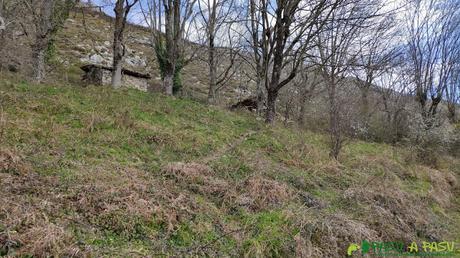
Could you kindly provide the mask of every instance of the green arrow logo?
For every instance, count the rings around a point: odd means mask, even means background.
[[[357,244],[351,243],[353,244],[350,244],[347,250],[348,257],[349,256],[351,256],[353,252],[359,250],[360,248],[361,247]]]

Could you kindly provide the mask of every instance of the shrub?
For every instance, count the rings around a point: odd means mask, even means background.
[[[411,145],[415,150],[416,157],[418,161],[426,165],[436,168],[438,167],[438,160],[440,155],[449,151],[449,147],[445,146],[451,146],[454,140],[454,128],[447,121],[437,118],[433,118],[430,122],[420,116],[422,115],[417,114],[409,121],[408,132],[408,137],[407,139]]]
[[[450,149],[451,149],[451,154],[455,156],[460,157],[460,123],[459,123],[455,125],[455,128],[453,132],[453,138]]]

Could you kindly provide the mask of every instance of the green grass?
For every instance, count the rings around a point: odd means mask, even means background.
[[[255,126],[251,120],[240,117],[229,116],[228,112],[213,110],[190,100],[169,99],[153,95],[147,95],[134,90],[124,90],[114,93],[110,89],[102,87],[81,88],[75,87],[27,86],[23,84],[11,85],[6,89],[21,94],[20,99],[5,102],[5,112],[15,114],[11,121],[18,120],[31,122],[31,126],[16,127],[14,133],[5,135],[7,142],[15,144],[19,141],[24,146],[24,150],[31,159],[37,157],[41,162],[44,158],[40,152],[32,154],[29,144],[36,143],[57,149],[65,149],[65,159],[87,159],[93,164],[104,162],[108,159],[128,165],[143,163],[156,159],[161,165],[165,162],[177,160],[191,160],[208,154],[219,146],[229,143],[232,139]],[[29,137],[31,133],[35,137]]]
[[[383,215],[373,212],[372,202],[355,201],[345,198],[349,189],[359,189],[364,185],[371,190],[381,183],[392,184],[397,190],[422,202],[429,196],[431,184],[424,175],[414,176],[418,165],[405,162],[405,150],[382,144],[352,141],[346,145],[338,163],[328,158],[327,135],[290,129],[275,125],[270,127],[256,120],[252,114],[236,113],[204,105],[191,99],[166,97],[159,94],[150,94],[128,89],[114,90],[107,87],[83,87],[56,85],[35,85],[10,77],[0,79],[0,94],[3,120],[0,124],[1,151],[13,152],[27,169],[19,167],[0,172],[0,176],[12,184],[0,184],[8,193],[1,191],[4,203],[17,203],[29,208],[36,222],[25,227],[29,220],[16,210],[0,210],[0,219],[17,216],[19,220],[6,220],[0,224],[0,233],[15,228],[13,236],[22,239],[32,228],[41,233],[51,221],[69,235],[65,238],[59,235],[48,250],[30,249],[37,243],[42,246],[45,238],[36,237],[16,249],[22,255],[65,255],[67,246],[74,246],[92,256],[131,256],[135,253],[146,255],[150,254],[212,256],[284,257],[295,255],[296,235],[305,235],[304,225],[321,225],[322,229],[335,226],[332,222],[324,219],[333,214],[339,214],[351,220],[370,220]],[[430,217],[430,223],[444,229],[458,219],[458,201],[451,207],[443,207],[431,200],[420,213]],[[174,162],[197,163],[208,167],[212,171],[196,175],[180,174],[173,176],[165,174],[164,167]],[[245,203],[253,199],[272,198],[270,194],[277,186],[286,190],[287,195],[282,203],[273,203],[268,199],[265,207],[256,208]],[[325,254],[330,254],[317,239],[332,239],[339,244],[348,239],[333,236],[335,229],[321,231],[311,242]],[[252,192],[246,180],[259,177],[278,183]],[[441,167],[445,173],[452,173],[458,178],[458,160],[448,156]],[[388,220],[386,225],[378,226],[369,223],[367,232],[379,232],[387,228],[398,228],[398,221]],[[321,207],[307,207],[300,194],[306,194],[322,203]],[[392,194],[375,190],[391,202]],[[17,189],[12,196],[8,186]]]
[[[249,236],[243,245],[245,255],[251,257],[284,257],[289,255],[291,246],[294,242],[294,237],[300,230],[292,227],[290,220],[286,218],[283,214],[278,211],[273,211],[271,212],[266,212],[248,216],[244,218],[245,222],[249,229]]]

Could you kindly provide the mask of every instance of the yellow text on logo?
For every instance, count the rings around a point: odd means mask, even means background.
[[[453,242],[424,242],[426,241],[422,242],[422,250],[425,252],[453,252],[455,243]]]

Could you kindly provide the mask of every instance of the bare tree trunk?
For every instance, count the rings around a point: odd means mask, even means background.
[[[207,11],[207,15],[205,15],[199,2],[199,9],[202,17],[206,25],[207,36],[208,46],[208,56],[209,76],[208,103],[212,104],[216,102],[217,86],[217,63],[215,59],[216,50],[215,47],[215,39],[217,18],[217,14],[218,2],[214,0],[215,1],[209,2],[208,0]]]
[[[331,143],[330,157],[331,157],[337,160],[342,146],[342,138],[340,124],[340,116],[336,93],[336,87],[335,82],[331,78],[328,89],[330,105],[329,115],[330,121],[330,131]]]
[[[54,2],[53,0],[44,0],[40,8],[40,14],[39,19],[36,30],[35,40],[32,46],[33,70],[33,79],[37,82],[41,82],[45,77],[46,72],[45,70],[46,66],[45,61],[46,51],[48,47],[50,39],[52,27],[52,14],[53,10]]]
[[[40,43],[36,42],[34,45],[33,50],[33,61],[34,59],[33,66],[33,79],[38,83],[42,82],[45,77],[46,73],[45,54],[46,56],[46,45],[48,45],[44,42]],[[41,39],[37,39],[37,41],[41,41]],[[45,46],[42,45],[45,44]]]
[[[146,1],[140,1],[141,9],[144,16],[145,20],[149,25],[151,30],[154,48],[162,79],[163,92],[168,95],[172,95],[179,90],[181,86],[179,78],[182,68],[191,61],[195,54],[195,50],[192,50],[189,59],[184,58],[186,53],[185,48],[192,45],[184,45],[184,35],[189,32],[189,26],[194,26],[191,21],[195,16],[194,7],[196,0],[150,0]],[[146,2],[148,8],[144,9],[141,4]]]
[[[117,0],[116,5],[114,11],[116,15],[115,20],[114,31],[113,48],[113,52],[112,77],[111,84],[113,88],[118,88],[121,86],[122,74],[122,66],[124,53],[123,42],[123,34],[126,20],[125,15],[125,0]]]
[[[456,121],[456,104],[454,103],[450,103],[449,101],[447,108],[448,106],[448,117],[451,122],[451,123],[455,123]]]
[[[172,96],[174,92],[173,93],[174,83],[175,65],[176,64],[168,64],[170,65],[165,65],[164,76],[163,81],[163,85],[164,93],[167,95]]]
[[[263,79],[259,76],[257,76],[256,87],[256,91],[257,97],[256,95],[257,101],[257,114],[261,114],[263,110],[264,106],[264,95],[263,86],[264,88]]]
[[[208,99],[208,103],[214,104],[216,97],[217,86],[216,69],[215,55],[214,36],[212,32],[209,32],[209,45],[208,54],[209,74],[209,86]]]
[[[440,102],[441,102],[442,98],[443,97],[439,96],[437,97],[432,97],[432,100],[429,111],[429,115],[432,117],[435,117],[437,113],[437,109]]]
[[[299,67],[304,61],[311,42],[316,33],[321,30],[327,19],[322,19],[321,14],[325,13],[328,6],[325,1],[318,1],[309,7],[307,12],[301,15],[297,15],[301,10],[305,10],[302,1],[296,0],[277,1],[275,8],[269,0],[257,1],[251,0],[249,3],[249,11],[251,19],[252,46],[255,58],[256,65],[261,65],[263,73],[264,82],[267,93],[267,108],[265,118],[266,123],[273,123],[276,113],[275,106],[279,91],[295,78]],[[301,31],[304,33],[292,33],[292,31]],[[334,9],[338,6],[334,4],[331,8]],[[269,67],[273,67],[268,72]],[[275,9],[272,13],[271,8]]]
[[[367,87],[362,87],[360,88],[361,92],[361,118],[364,125],[366,128],[369,124],[369,117],[370,113],[369,102],[369,88]]]
[[[256,82],[257,106],[257,113],[261,116],[264,106],[264,87],[266,88],[267,73],[265,72],[267,68],[267,55],[260,54],[269,50],[265,47],[269,45],[265,43],[266,38],[259,36],[259,29],[265,30],[262,25],[258,21],[258,7],[255,0],[249,0],[249,11],[251,19],[250,27],[250,31],[252,36],[252,45],[254,57],[255,67]],[[261,43],[264,42],[265,44]]]
[[[267,97],[267,105],[265,122],[273,125],[276,114],[276,102],[278,95],[278,91],[269,91]]]
[[[123,58],[125,54],[125,48],[123,44],[124,32],[127,20],[127,17],[130,10],[139,0],[132,0],[131,4],[128,0],[117,0],[114,10],[116,16],[115,19],[114,29],[113,50],[112,79],[111,83],[113,88],[118,88],[121,86],[122,76],[122,70]]]
[[[172,96],[173,94],[174,76],[174,71],[168,70],[165,73],[163,80],[163,87],[165,91],[165,94],[168,95]]]
[[[388,101],[387,97],[384,94],[386,93],[382,93],[383,110],[383,111],[386,115],[386,120],[388,125],[390,125],[392,120],[391,116],[391,112],[389,108]]]
[[[297,88],[300,92],[299,97],[299,104],[300,108],[299,113],[297,119],[298,119],[298,123],[301,128],[305,128],[305,114],[307,111],[307,104],[311,99],[314,95],[315,90],[317,86],[317,76],[316,71],[312,74],[311,78],[309,74],[309,70],[305,71],[301,72],[300,77],[301,75],[301,79],[300,83],[296,83]]]
[[[426,104],[427,100],[426,93],[424,93],[421,89],[420,90],[421,86],[417,86],[416,93],[416,100],[419,104],[420,110],[421,113],[423,118],[426,118],[428,113],[427,114],[426,108]]]
[[[309,98],[310,91],[304,86],[301,90],[302,91],[300,97],[300,108],[298,118],[298,122],[300,127],[303,128],[305,127],[305,116],[307,101]]]
[[[165,11],[165,36],[166,50],[167,58],[165,59],[163,85],[165,94],[171,96],[173,95],[174,77],[176,62],[179,56],[178,49],[177,47],[179,42],[180,36],[180,32],[179,34],[181,20],[180,19],[180,1],[174,0],[168,0],[166,4],[164,5],[169,7]]]
[[[292,104],[291,99],[288,99],[285,103],[284,121],[284,125],[286,128],[289,123],[290,117],[290,113],[292,108],[291,106]]]
[[[299,125],[301,128],[305,128],[305,111],[306,107],[304,106],[307,106],[303,103],[301,103],[298,117],[298,121]]]
[[[122,59],[118,59],[118,57],[116,61],[114,57],[113,67],[111,84],[113,88],[118,89],[116,88],[120,88],[122,79]]]
[[[276,46],[274,49],[273,60],[273,65],[270,83],[265,83],[266,86],[268,86],[267,91],[268,95],[267,104],[266,118],[266,122],[272,124],[276,115],[276,102],[280,88],[279,84],[281,76],[281,72],[283,68],[283,61],[284,55],[283,57],[284,46],[283,42],[284,38],[283,38],[289,28],[290,27],[286,26],[280,26],[274,31]]]

